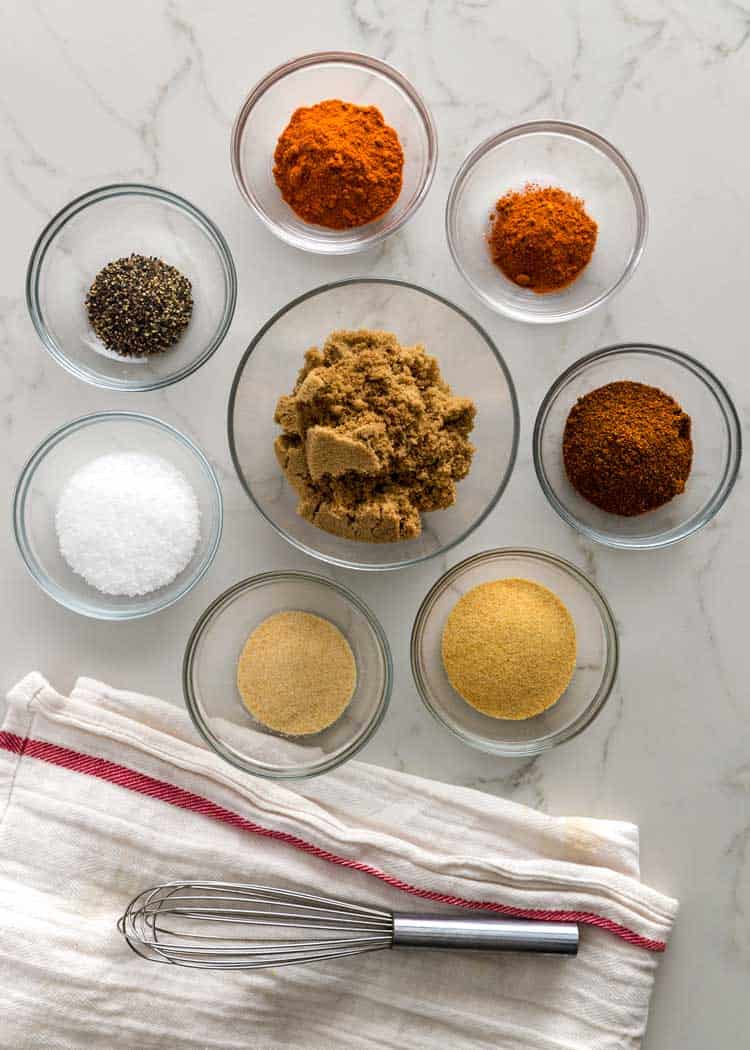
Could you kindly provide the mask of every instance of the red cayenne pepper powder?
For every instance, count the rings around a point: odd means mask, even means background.
[[[583,201],[560,188],[529,184],[521,191],[510,191],[497,201],[491,220],[492,226],[488,239],[493,261],[511,281],[538,294],[559,291],[576,279],[591,259],[597,239],[598,225],[586,212]]]

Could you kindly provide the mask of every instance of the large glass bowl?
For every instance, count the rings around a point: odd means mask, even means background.
[[[507,757],[522,757],[540,754],[577,735],[594,719],[610,695],[618,666],[618,640],[614,619],[606,601],[593,582],[568,561],[543,551],[505,548],[480,553],[454,566],[434,584],[417,613],[411,637],[411,666],[417,689],[429,712],[458,738],[476,749]],[[553,706],[533,717],[518,721],[492,718],[473,707],[454,690],[444,669],[441,651],[443,628],[454,605],[466,592],[483,583],[513,577],[528,579],[547,587],[564,603],[574,620],[577,640],[576,667],[568,688]]]
[[[427,559],[456,545],[466,538],[496,505],[510,477],[516,454],[519,424],[515,392],[508,369],[490,337],[463,311],[435,294],[414,285],[383,279],[352,279],[317,288],[282,308],[256,335],[238,366],[229,398],[228,425],[230,448],[237,475],[253,502],[269,523],[295,547],[325,562],[352,569],[373,570],[395,569]],[[394,332],[402,344],[422,343],[438,360],[443,376],[457,395],[473,398],[478,410],[471,438],[476,450],[469,475],[457,484],[457,500],[452,508],[423,515],[423,534],[414,540],[376,544],[342,539],[316,527],[296,514],[297,496],[282,474],[274,453],[274,439],[281,431],[273,419],[278,396],[292,391],[307,348],[322,344],[331,331],[343,328],[383,329]]]
[[[38,585],[57,602],[76,613],[102,620],[124,620],[142,617],[167,608],[191,590],[209,569],[218,548],[222,529],[222,497],[216,474],[204,454],[190,439],[168,424],[149,416],[128,412],[104,412],[74,420],[50,434],[34,452],[21,472],[14,496],[13,515],[15,536],[23,560]],[[60,494],[71,474],[93,459],[114,452],[135,452],[157,456],[169,462],[181,472],[194,490],[201,514],[199,543],[188,565],[171,583],[143,596],[117,596],[101,593],[73,571],[61,554],[55,524],[55,513]]]
[[[479,144],[464,161],[452,185],[446,207],[446,228],[449,247],[458,269],[480,299],[491,308],[514,319],[534,323],[558,323],[580,317],[609,300],[631,276],[643,253],[647,229],[647,211],[644,195],[635,173],[620,152],[597,133],[576,125],[557,121],[536,121],[513,127]],[[538,294],[509,280],[493,262],[487,242],[491,214],[498,199],[510,190],[521,190],[528,183],[557,186],[584,200],[587,212],[599,225],[597,244],[590,263],[573,283],[555,293]]]
[[[26,295],[30,316],[45,349],[70,373],[95,386],[114,390],[140,392],[165,387],[190,375],[210,358],[224,339],[233,318],[237,291],[236,273],[230,250],[220,231],[206,215],[184,198],[156,187],[136,184],[117,184],[96,189],[70,202],[46,225],[33,249],[27,272]],[[159,258],[181,271],[191,281],[194,304],[190,323],[178,343],[161,353],[145,357],[125,357],[107,349],[90,328],[84,298],[97,274],[109,262],[135,253]]]
[[[231,156],[235,179],[244,199],[273,233],[296,248],[327,254],[346,254],[370,248],[403,226],[412,217],[427,195],[434,175],[437,156],[437,134],[428,107],[409,81],[390,65],[366,55],[335,51],[309,54],[285,63],[270,72],[250,91],[237,116],[232,133]],[[386,122],[397,131],[404,153],[403,185],[400,195],[389,211],[369,224],[346,230],[335,230],[305,223],[284,201],[273,177],[274,153],[278,139],[296,109],[329,99],[339,99],[362,106],[378,106]]]
[[[538,410],[533,437],[534,464],[541,487],[554,510],[570,525],[589,538],[610,547],[630,549],[656,549],[680,541],[706,525],[722,507],[735,483],[741,459],[741,427],[732,400],[720,381],[698,361],[676,350],[649,344],[620,344],[597,351],[572,364],[553,384]],[[654,386],[675,398],[692,419],[693,463],[684,492],[659,508],[638,516],[624,517],[601,510],[578,493],[567,478],[562,455],[562,440],[567,416],[578,398],[601,386],[619,380],[631,380]]]
[[[194,724],[209,746],[229,763],[249,773],[273,779],[301,778],[326,772],[350,758],[368,741],[381,722],[389,703],[392,681],[392,662],[386,637],[375,616],[355,594],[332,580],[302,572],[268,572],[240,582],[220,595],[201,616],[188,641],[183,666],[183,684],[186,703]],[[254,718],[241,700],[236,680],[237,665],[244,645],[251,632],[271,615],[286,610],[304,611],[327,619],[341,631],[351,646],[357,669],[357,682],[353,698],[339,719],[319,733],[291,738],[266,728]]]

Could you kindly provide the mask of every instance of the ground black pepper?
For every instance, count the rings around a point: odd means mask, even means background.
[[[85,302],[91,327],[107,348],[123,356],[147,356],[165,351],[178,342],[190,322],[193,306],[191,282],[179,270],[157,258],[131,254],[108,264],[98,273],[89,290]]]
[[[683,491],[691,468],[693,452],[690,417],[672,397],[655,387],[633,381],[619,381],[607,384],[581,397],[570,411],[563,434],[563,459],[568,478],[577,491],[590,502],[608,512],[624,516],[633,516],[658,508]]]

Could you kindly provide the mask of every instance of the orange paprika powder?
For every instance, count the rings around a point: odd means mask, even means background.
[[[493,260],[508,278],[518,285],[538,293],[557,292],[576,279],[591,259],[596,242],[598,229],[596,222],[586,213],[583,201],[560,188],[530,184],[521,191],[510,191],[498,200],[491,221],[492,225],[488,240]]]
[[[297,109],[278,140],[274,156],[274,177],[284,199],[301,219],[309,223],[335,229],[348,229],[369,223],[389,210],[401,192],[404,154],[396,131],[386,123],[380,110],[374,106],[363,107],[336,99]]]

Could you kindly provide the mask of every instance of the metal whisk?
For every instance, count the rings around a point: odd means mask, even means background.
[[[117,926],[134,952],[150,960],[204,969],[250,969],[334,959],[387,948],[411,947],[513,951],[576,955],[580,933],[576,924],[507,920],[476,911],[457,915],[396,913],[324,897],[258,885],[215,882],[179,882],[158,886],[141,893],[131,902]]]

